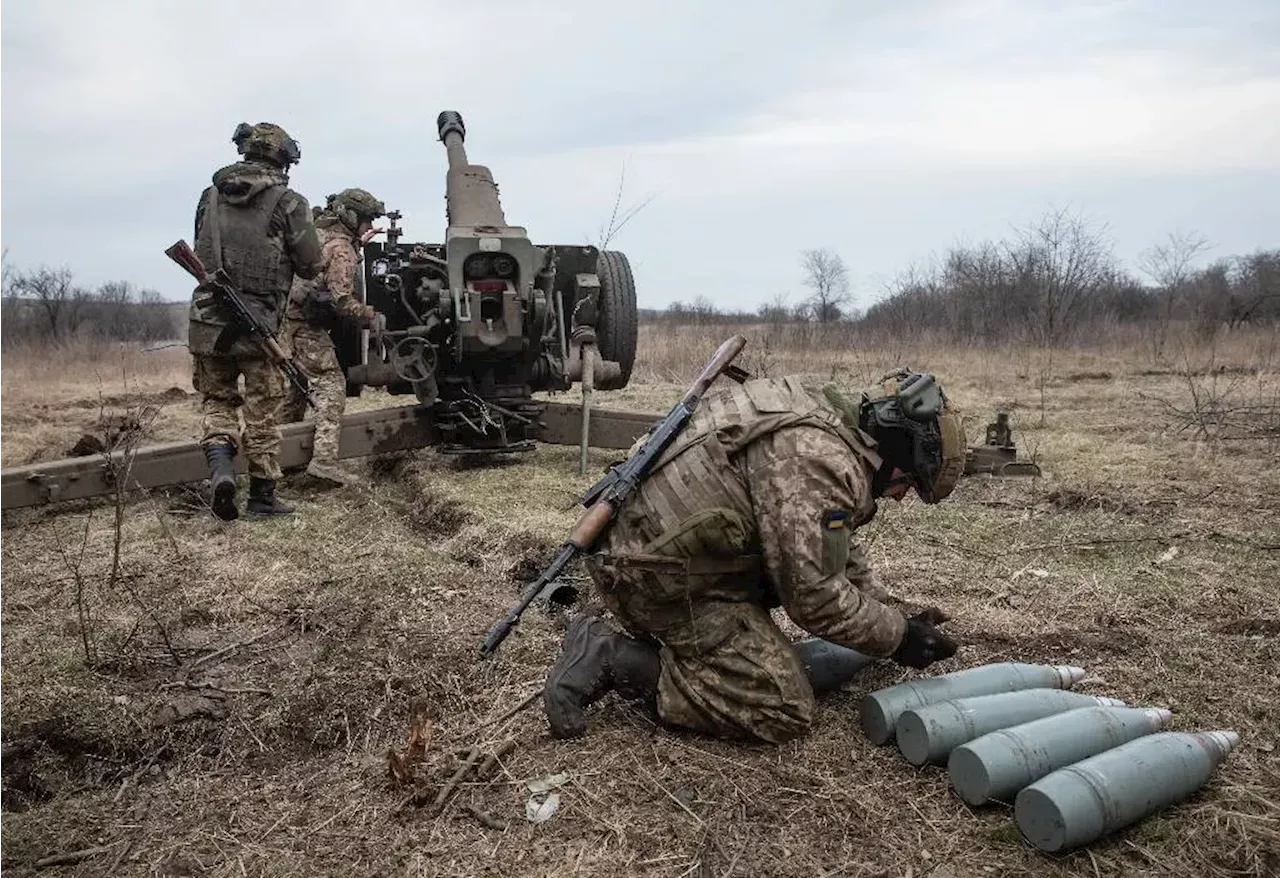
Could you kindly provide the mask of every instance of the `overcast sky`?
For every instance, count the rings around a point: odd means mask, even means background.
[[[641,307],[659,307],[705,294],[724,307],[753,308],[781,291],[800,297],[799,253],[806,247],[831,247],[846,260],[861,306],[875,300],[887,279],[958,241],[1000,237],[1059,205],[1106,223],[1125,261],[1173,229],[1197,230],[1213,243],[1213,257],[1280,245],[1280,3],[1275,0],[716,0],[551,0],[327,2],[10,0],[1,11],[2,163],[0,232],[9,262],[20,268],[66,264],[88,285],[124,278],[178,300],[189,296],[188,278],[161,253],[176,237],[190,238],[195,201],[215,169],[238,159],[230,136],[238,122],[276,121],[302,144],[291,181],[313,203],[346,186],[365,186],[404,214],[405,240],[442,240],[445,154],[433,127],[440,109],[457,109],[465,117],[470,158],[493,169],[509,223],[526,226],[536,243],[584,243],[595,239],[609,215],[625,162],[624,206],[653,198],[615,240],[635,269]]]

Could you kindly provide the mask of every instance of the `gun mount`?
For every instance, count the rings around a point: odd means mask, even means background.
[[[443,111],[437,118],[438,135],[446,150],[446,229],[443,243],[401,243],[400,212],[389,211],[386,241],[365,244],[359,289],[363,300],[386,316],[387,329],[378,337],[347,322],[332,331],[350,396],[358,396],[364,386],[384,386],[391,394],[415,394],[441,430],[443,451],[456,453],[532,451],[541,404],[532,393],[568,390],[579,381],[585,391],[625,388],[634,364],[637,336],[635,285],[629,262],[622,252],[581,245],[535,245],[524,227],[508,225],[490,169],[470,162],[465,149],[465,125],[459,112]]]

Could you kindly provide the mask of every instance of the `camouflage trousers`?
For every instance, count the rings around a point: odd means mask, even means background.
[[[285,395],[286,380],[282,372],[266,357],[248,357],[194,355],[193,360],[193,387],[202,397],[202,447],[230,444],[246,458],[249,475],[274,481],[282,476],[278,462],[281,434],[277,420],[277,412]],[[244,376],[244,394],[239,391],[239,377]],[[240,417],[245,425],[241,430]]]
[[[327,332],[301,321],[286,320],[281,335],[281,344],[284,349],[308,375],[316,404],[312,460],[319,462],[332,462],[338,459],[341,424],[346,402],[346,380],[337,359],[333,343]],[[303,421],[306,411],[306,404],[302,393],[289,385],[290,394],[281,411],[281,419],[284,424]]]
[[[804,735],[811,725],[815,706],[814,692],[789,638],[781,631],[764,605],[755,602],[707,598],[681,602],[669,598],[682,590],[680,579],[673,575],[622,570],[600,563],[599,556],[588,560],[588,566],[607,606],[630,633],[659,644],[661,667],[657,698],[658,713],[663,722],[725,738],[755,739],[777,744]]]

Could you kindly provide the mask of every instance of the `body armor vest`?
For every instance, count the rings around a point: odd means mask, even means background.
[[[882,464],[873,439],[861,431],[850,431],[834,411],[818,401],[793,377],[755,380],[729,385],[724,391],[707,395],[682,433],[658,461],[638,492],[620,511],[591,566],[606,565],[621,570],[630,569],[647,579],[653,592],[672,587],[687,598],[691,585],[696,592],[740,599],[760,579],[762,565],[747,476],[741,455],[748,445],[773,432],[795,426],[817,427],[839,438],[854,454],[876,469]],[[874,500],[870,509],[851,510],[856,521],[874,514]],[[665,583],[651,578],[653,574],[674,576]]]
[[[195,244],[196,252],[210,271],[220,267],[226,271],[236,288],[249,300],[260,300],[254,304],[264,305],[267,313],[277,315],[283,300],[288,293],[293,276],[292,262],[286,246],[284,227],[272,229],[272,217],[281,199],[288,191],[287,185],[279,184],[265,189],[247,205],[229,204],[214,187],[209,190],[203,222]],[[218,224],[221,253],[214,253],[214,221]]]

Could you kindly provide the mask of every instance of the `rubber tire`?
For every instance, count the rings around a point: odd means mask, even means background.
[[[635,285],[629,261],[623,252],[617,251],[601,251],[597,264],[597,273],[600,285],[600,294],[596,332],[601,359],[616,361],[621,367],[621,377],[614,381],[596,383],[596,388],[602,390],[615,390],[624,388],[629,382],[635,359],[638,335],[638,324]]]

